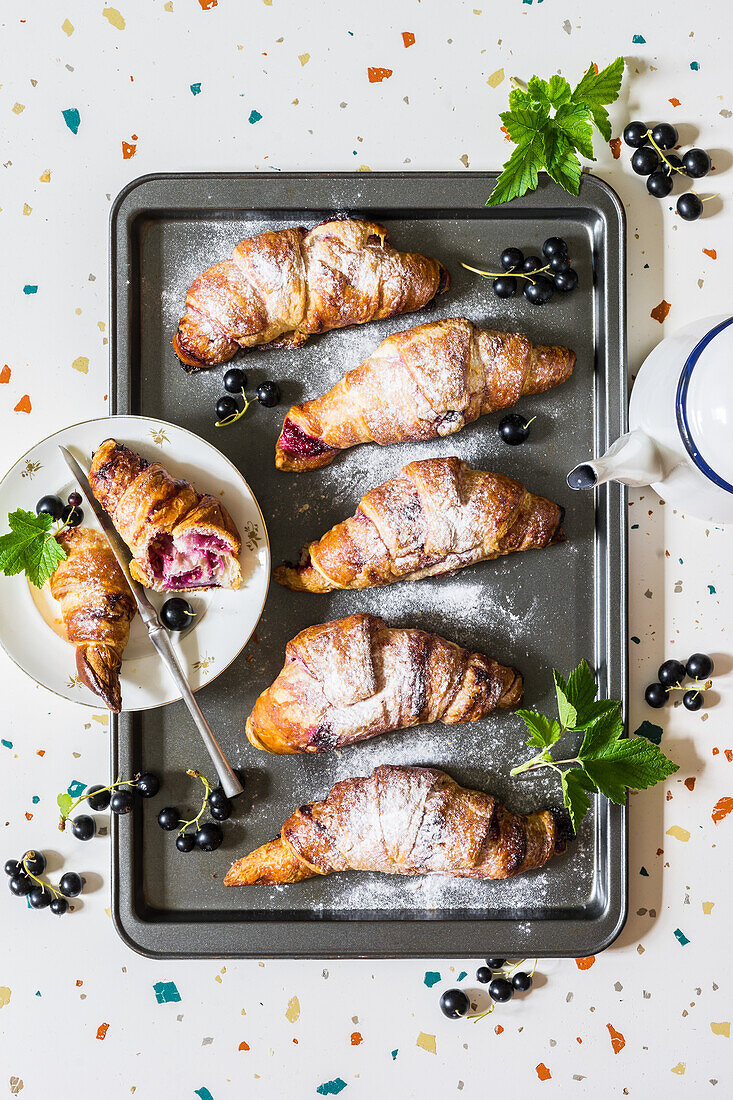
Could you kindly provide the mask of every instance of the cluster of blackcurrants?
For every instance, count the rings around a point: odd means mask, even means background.
[[[57,887],[40,879],[46,867],[46,856],[40,851],[30,850],[25,853],[20,860],[10,859],[5,864],[5,872],[9,877],[9,888],[12,894],[19,897],[27,897],[31,907],[37,910],[48,908],[56,915],[64,915],[69,909],[68,899],[76,897],[82,892],[83,884],[81,876],[76,872],[71,871],[64,874]]]
[[[83,512],[81,508],[82,498],[78,492],[71,492],[68,497],[66,506],[57,495],[46,495],[39,500],[35,509],[37,515],[44,514],[49,514],[53,520],[61,522],[67,527],[75,527],[80,525],[83,520]]]
[[[224,375],[223,382],[224,388],[227,392],[218,399],[215,408],[217,420],[216,427],[229,426],[241,418],[250,406],[251,400],[247,398],[245,391],[247,383],[247,374],[239,368],[231,368]],[[279,386],[273,380],[265,380],[257,387],[256,400],[264,407],[273,407],[279,403],[281,396]],[[240,407],[240,396],[243,402]]]
[[[177,807],[164,807],[158,815],[158,824],[165,831],[179,830],[176,840],[176,849],[183,853],[190,853],[196,848],[202,851],[211,852],[219,848],[222,843],[224,834],[219,822],[226,820],[231,816],[233,808],[232,803],[221,787],[211,785],[208,780],[195,770],[187,773],[201,779],[204,784],[204,795],[201,807],[196,817],[187,821],[182,819]],[[207,809],[214,820],[201,824],[200,820]]]
[[[631,159],[632,168],[637,174],[647,177],[647,190],[653,197],[664,198],[672,192],[675,175],[683,175],[693,179],[700,179],[707,175],[711,168],[711,158],[705,150],[698,148],[691,148],[681,156],[667,152],[677,145],[679,137],[677,129],[669,123],[661,123],[650,129],[645,122],[631,121],[624,130],[623,137],[626,144],[635,149]],[[703,200],[693,192],[686,192],[677,199],[676,209],[681,218],[687,221],[697,220],[703,212]]]
[[[518,279],[525,279],[523,291],[525,298],[534,305],[543,305],[551,299],[555,290],[566,293],[575,289],[578,284],[578,273],[571,267],[567,243],[561,238],[554,236],[547,239],[542,246],[544,261],[535,255],[525,256],[519,248],[509,246],[501,253],[500,263],[504,273],[486,271],[461,264],[467,269],[484,277],[493,279],[492,288],[497,297],[504,299],[514,297],[518,288]]]
[[[685,664],[675,659],[666,660],[658,669],[658,681],[649,685],[645,692],[645,700],[650,707],[658,710],[667,703],[669,692],[675,690],[684,690],[683,680],[687,677],[696,681],[698,685],[710,676],[714,668],[714,663],[711,657],[702,653],[694,653]],[[685,707],[690,711],[695,712],[703,706],[704,698],[702,688],[710,685],[704,684],[685,691],[682,700]]]
[[[160,788],[160,781],[153,773],[145,773],[132,780],[118,781],[107,786],[95,785],[88,788],[86,792],[73,802],[61,819],[62,830],[72,810],[81,802],[86,800],[93,811],[100,812],[109,809],[111,813],[120,816],[130,813],[134,805],[134,792],[145,798],[155,797]],[[88,814],[81,814],[72,819],[72,833],[76,839],[84,841],[90,840],[96,833],[96,819]]]
[[[510,1000],[516,992],[524,993],[530,991],[532,984],[532,974],[514,968],[506,969],[507,960],[493,957],[485,959],[485,964],[477,969],[476,976],[477,981],[488,986],[488,993],[494,1003],[504,1003]],[[470,1001],[468,996],[462,989],[454,988],[444,992],[440,999],[440,1008],[444,1015],[451,1019],[464,1018],[469,1015]]]

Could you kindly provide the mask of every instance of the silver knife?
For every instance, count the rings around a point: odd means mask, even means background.
[[[231,798],[242,793],[243,787],[224,754],[203,713],[191,689],[171,641],[143,587],[130,576],[129,567],[131,556],[128,548],[114,527],[109,517],[94,496],[86,474],[77,461],[65,446],[59,444],[59,450],[72,473],[88,505],[96,517],[129,586],[141,617],[152,643],[170,674],[191,714],[218,774],[221,785],[226,795]]]

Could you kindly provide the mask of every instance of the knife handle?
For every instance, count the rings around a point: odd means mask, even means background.
[[[234,798],[243,792],[243,786],[225,756],[198,703],[189,685],[174,648],[164,628],[159,624],[148,627],[150,639],[167,667],[197,727],[219,777],[222,788],[228,797]]]

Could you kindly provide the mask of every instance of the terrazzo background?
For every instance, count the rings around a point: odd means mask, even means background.
[[[0,751],[2,860],[35,845],[53,853],[48,870],[79,869],[89,882],[75,913],[60,922],[0,893],[0,1096],[103,1095],[213,1100],[235,1097],[373,1097],[380,1088],[403,1098],[491,1092],[508,1096],[731,1095],[730,850],[733,816],[722,816],[733,793],[733,681],[729,625],[733,611],[731,532],[676,515],[647,490],[630,494],[632,730],[646,717],[664,725],[666,750],[681,766],[672,783],[632,798],[630,918],[619,942],[595,960],[543,960],[534,991],[476,1022],[449,1022],[438,1012],[438,994],[464,971],[469,988],[477,962],[155,962],[133,956],[117,938],[108,915],[108,848],[104,837],[84,846],[56,830],[56,794],[74,782],[97,783],[107,774],[107,718],[56,699],[0,657],[3,711]],[[733,19],[723,3],[669,3],[650,9],[628,0],[610,6],[561,0],[337,3],[306,7],[292,0],[120,0],[120,9],[80,0],[12,0],[2,8],[0,224],[5,321],[0,342],[0,467],[4,470],[34,441],[75,420],[104,413],[107,388],[107,220],[110,201],[128,180],[154,170],[491,170],[508,155],[497,117],[506,104],[509,76],[561,71],[576,80],[592,59],[602,64],[622,52],[630,63],[622,100],[612,111],[615,136],[629,117],[672,120],[686,145],[697,143],[710,150],[717,170],[705,191],[721,191],[698,223],[682,224],[667,203],[652,200],[618,148],[600,147],[596,170],[616,188],[627,207],[629,234],[629,350],[632,375],[659,337],[690,320],[730,309],[733,94],[727,50]],[[641,696],[661,659],[700,649],[716,656],[715,689],[698,715],[673,707],[651,715]]]

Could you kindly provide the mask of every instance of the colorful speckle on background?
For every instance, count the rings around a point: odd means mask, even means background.
[[[153,987],[157,1004],[181,1001],[181,997],[175,982],[171,981],[158,981]]]
[[[690,943],[689,938],[678,928],[674,930],[674,936],[676,938],[682,947]]]
[[[650,316],[661,324],[666,320],[671,308],[671,304],[663,299],[660,303],[651,310]]]
[[[79,129],[81,120],[79,110],[76,108],[63,109],[62,113],[64,120],[69,130],[76,135]]]
[[[199,95],[201,92],[202,86],[201,82],[195,82],[190,85],[190,89],[191,93],[195,96]]]
[[[646,44],[646,39],[640,34],[634,34],[632,38],[633,44]]]
[[[424,984],[429,988],[431,988],[441,980],[441,975],[439,972],[431,971],[426,971],[424,977]]]
[[[552,1076],[550,1070],[544,1063],[540,1062],[536,1067],[536,1072],[538,1077],[540,1081],[545,1081],[550,1080]]]
[[[338,1095],[343,1089],[347,1087],[347,1083],[342,1078],[338,1077],[334,1079],[323,1083],[317,1087],[316,1092],[320,1095],[326,1096],[333,1095]]]
[[[622,1033],[618,1031],[608,1022],[606,1026],[608,1030],[614,1054],[618,1054],[626,1045],[626,1040]]]
[[[214,1100],[212,1094],[208,1088],[204,1086],[202,1086],[195,1090],[195,1094],[202,1100]]]
[[[260,121],[263,117],[261,113],[255,109],[252,109],[249,116],[248,120],[250,124],[254,124]]]

